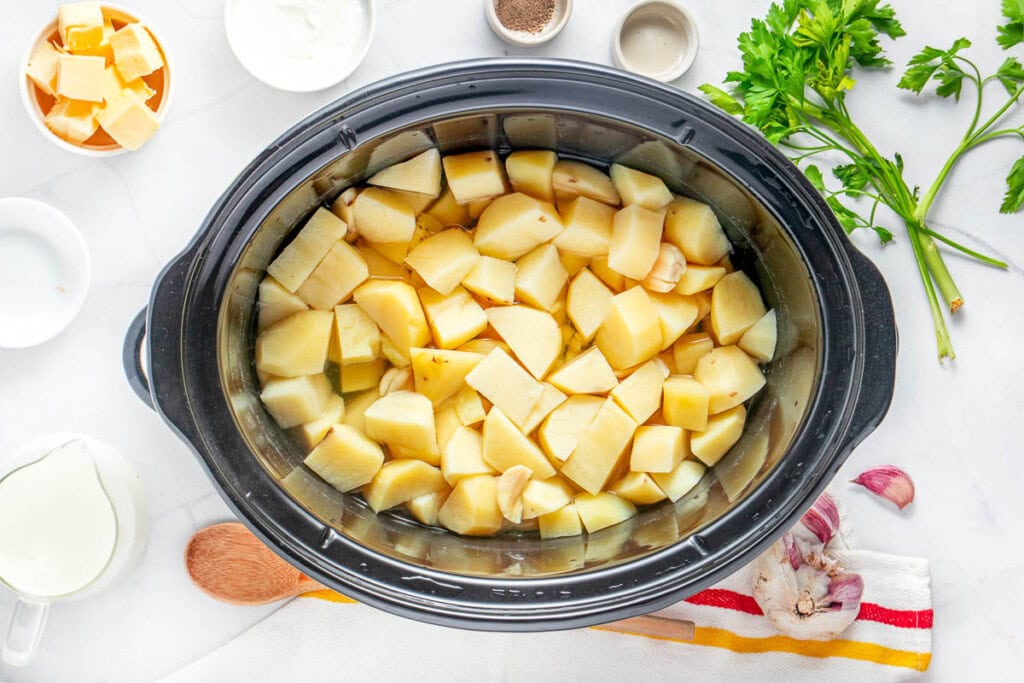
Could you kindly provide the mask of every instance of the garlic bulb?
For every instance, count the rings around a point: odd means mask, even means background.
[[[913,481],[905,471],[893,465],[886,465],[869,469],[850,482],[863,486],[873,493],[890,501],[902,510],[914,500],[915,492]]]
[[[839,563],[827,554],[827,547],[839,526],[838,512],[832,499],[825,493],[791,532],[787,533],[755,561],[754,597],[767,619],[781,632],[794,638],[809,639],[834,639],[855,620],[859,611],[864,582],[859,575],[845,571]]]

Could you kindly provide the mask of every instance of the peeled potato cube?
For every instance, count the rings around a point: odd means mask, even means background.
[[[545,418],[556,408],[567,400],[567,396],[560,391],[548,382],[541,382],[542,390],[541,396],[534,408],[524,421],[524,424],[520,427],[523,433],[528,435],[538,428]]]
[[[296,290],[296,294],[311,306],[321,310],[332,310],[334,306],[348,299],[356,287],[366,281],[369,276],[367,264],[358,251],[347,242],[339,241],[332,247],[303,284]]]
[[[396,189],[389,190],[401,197],[417,216],[417,224],[423,226],[426,230],[428,234],[435,234],[446,227],[434,218],[425,214],[426,209],[430,207],[438,196]]]
[[[347,225],[332,213],[322,208],[318,208],[289,245],[272,261],[267,270],[284,288],[294,293],[309,276],[334,245],[346,235]]]
[[[720,345],[735,344],[745,332],[763,317],[767,313],[758,288],[741,270],[724,276],[715,286],[712,293],[710,319],[713,332]]]
[[[489,307],[485,312],[487,320],[507,344],[526,369],[537,379],[542,379],[550,369],[562,351],[562,337],[558,324],[550,314],[524,305]]]
[[[343,366],[371,362],[379,356],[381,341],[380,329],[358,304],[346,304],[334,307],[334,338],[336,361]]]
[[[272,277],[268,276],[263,279],[258,288],[258,330],[261,331],[294,314],[308,309],[307,304],[297,296],[286,289]]]
[[[358,287],[353,294],[356,302],[394,344],[398,351],[407,355],[409,347],[424,347],[431,337],[429,328],[416,290],[406,282],[391,280],[369,280]]]
[[[604,403],[604,398],[582,394],[570,396],[567,400],[552,411],[541,425],[538,436],[541,446],[550,457],[558,461],[566,461],[578,445],[583,433],[589,426]]]
[[[467,275],[462,279],[462,285],[468,290],[496,304],[512,304],[515,298],[516,265],[511,262],[489,256],[481,256]]]
[[[423,495],[447,489],[447,485],[439,469],[417,459],[396,459],[384,464],[370,482],[363,488],[363,495],[370,507],[376,512],[389,509]]]
[[[776,314],[774,310],[770,310],[744,333],[737,343],[739,347],[758,361],[762,363],[770,362],[774,356],[777,339],[777,329]]]
[[[315,419],[299,426],[297,431],[304,444],[311,449],[321,442],[330,430],[332,426],[341,422],[345,411],[345,405],[344,398],[333,393],[325,403],[321,415]]]
[[[665,379],[663,391],[664,395],[662,409],[665,420],[669,424],[690,430],[701,431],[706,429],[709,412],[709,391],[703,384],[692,377],[677,375]]]
[[[504,194],[506,190],[506,181],[503,167],[497,153],[489,150],[446,156],[442,159],[445,177],[456,201],[461,204],[466,204],[474,200],[482,199]]]
[[[332,204],[330,210],[347,225],[347,231],[344,239],[352,243],[358,236],[358,232],[355,225],[354,208],[354,203],[360,191],[358,187],[349,187],[340,194]]]
[[[505,163],[506,172],[514,192],[520,192],[548,202],[553,201],[554,195],[552,185],[553,170],[557,161],[557,156],[555,152],[547,150],[521,150],[512,153],[506,158]]]
[[[630,470],[637,472],[666,473],[672,471],[689,453],[686,443],[686,436],[684,430],[676,426],[658,425],[640,426],[636,432],[630,458]]]
[[[520,258],[516,263],[515,292],[517,298],[521,301],[550,312],[553,308],[568,278],[568,274],[561,262],[557,249],[549,244],[541,246]]]
[[[384,454],[380,445],[352,426],[344,424],[334,424],[321,442],[304,460],[306,465],[339,491],[346,492],[370,483],[379,472],[384,462]]]
[[[461,480],[467,477],[483,474],[497,474],[496,470],[486,463],[483,458],[482,437],[477,431],[465,426],[460,425],[454,429],[453,433],[442,451],[441,460],[441,470],[445,479],[451,486],[455,486]]]
[[[737,346],[722,346],[714,349],[700,359],[694,371],[694,379],[708,389],[710,414],[716,414],[742,403],[755,394],[765,385],[765,379],[757,363]]]
[[[699,310],[697,300],[693,297],[686,296],[673,293],[663,294],[652,292],[648,296],[658,312],[662,336],[662,350],[666,349],[673,344],[689,329],[695,324]]]
[[[366,409],[378,399],[380,395],[376,386],[363,391],[346,401],[345,411],[341,421],[343,423],[349,425],[365,434],[365,422],[364,418]]]
[[[407,243],[411,240],[416,229],[416,219],[412,208],[396,193],[378,187],[370,187],[360,193],[354,202],[354,216],[359,234],[369,241],[376,243]]]
[[[600,349],[596,347],[592,347],[571,360],[550,375],[548,381],[556,387],[569,394],[591,394],[604,393],[610,391],[616,387],[618,383],[616,376]]]
[[[690,263],[707,266],[715,264],[729,252],[730,244],[713,210],[707,204],[683,197],[676,197],[669,205],[665,220],[665,239],[680,248]]]
[[[429,286],[444,295],[451,293],[474,267],[480,258],[480,254],[474,246],[472,238],[460,228],[450,228],[427,238],[413,249],[405,259],[405,263],[420,275]]]
[[[662,347],[660,315],[646,291],[640,287],[635,287],[615,296],[611,300],[608,311],[596,335],[596,344],[614,369],[623,369],[638,365],[656,356]]]
[[[625,277],[609,267],[607,257],[599,257],[591,260],[589,267],[592,272],[606,285],[614,292],[619,292],[623,291],[625,283]]]
[[[436,405],[466,387],[465,382],[466,375],[481,362],[484,356],[479,354],[453,350],[425,348],[411,348],[410,356],[416,391],[429,399]]]
[[[712,288],[727,272],[725,268],[720,266],[701,266],[689,264],[676,285],[675,292],[684,295],[692,295]]]
[[[436,431],[439,449],[443,452],[444,449],[450,441],[458,427],[463,426],[457,415],[454,405],[444,404],[435,411],[435,421]]]
[[[559,250],[559,258],[570,278],[577,274],[589,265],[590,261],[590,257],[577,255]]]
[[[376,359],[370,362],[345,365],[340,366],[339,371],[341,390],[346,393],[365,390],[378,386],[384,373],[387,369],[383,359]]]
[[[598,493],[579,493],[574,501],[580,518],[587,532],[592,533],[622,522],[636,515],[637,511],[634,505],[626,499],[607,492]]]
[[[607,399],[591,422],[583,432],[575,449],[562,468],[562,474],[590,493],[599,493],[611,475],[617,468],[631,440],[638,425],[611,399]]]
[[[523,507],[522,515],[523,519],[532,519],[555,511],[571,503],[574,495],[573,490],[565,480],[557,476],[542,480],[532,479],[526,483],[521,496]]]
[[[690,447],[693,455],[709,467],[714,466],[729,450],[739,439],[742,434],[746,416],[746,410],[742,404],[721,413],[714,415],[709,418],[706,430],[692,433],[690,439]]]
[[[496,533],[502,528],[503,517],[497,502],[497,490],[498,478],[490,475],[478,475],[460,480],[438,512],[438,523],[458,534],[484,536]]]
[[[659,255],[664,217],[664,211],[652,211],[637,205],[631,205],[617,211],[613,219],[613,226],[608,255],[608,266],[625,277],[642,280],[648,275]]]
[[[368,273],[370,278],[388,279],[408,281],[411,273],[403,266],[395,263],[378,252],[366,242],[361,241],[354,246],[367,264]]]
[[[444,227],[466,227],[470,226],[470,221],[467,207],[458,203],[449,186],[440,197],[427,209],[426,214],[438,221]]]
[[[462,386],[464,387],[455,394],[455,410],[459,420],[463,425],[470,426],[483,421],[486,416],[486,412],[482,400],[477,392],[469,386]]]
[[[434,411],[430,400],[421,394],[405,391],[386,394],[368,407],[364,415],[366,435],[391,447],[399,447],[405,452],[434,465],[440,463],[440,452],[437,441]]]
[[[699,484],[706,470],[705,466],[695,460],[683,460],[670,473],[654,473],[650,476],[672,502],[677,501]]]
[[[620,205],[620,198],[611,180],[606,174],[594,167],[581,162],[565,160],[559,160],[553,169],[552,182],[556,196],[561,194],[570,197],[583,196],[607,204],[615,206]]]
[[[316,419],[322,414],[332,393],[330,383],[323,374],[312,375],[292,378],[279,378],[268,380],[259,396],[264,406],[280,427],[287,429]]]
[[[593,258],[608,255],[615,209],[605,204],[580,196],[567,203],[559,212],[565,229],[555,238],[553,243],[560,251]]]
[[[611,485],[608,490],[616,495],[637,505],[648,505],[664,500],[667,496],[655,482],[650,475],[644,472],[631,471],[621,479]]]
[[[433,197],[437,197],[441,192],[441,178],[442,172],[439,151],[435,148],[431,148],[406,161],[392,165],[376,173],[367,180],[368,184],[399,190],[418,193]]]
[[[606,285],[588,269],[584,268],[571,280],[568,288],[566,300],[566,308],[568,316],[579,333],[586,341],[592,340],[608,312],[613,295]]]
[[[297,313],[262,331],[257,338],[255,352],[257,369],[266,373],[282,377],[295,377],[321,373],[326,362],[333,318],[333,312],[309,310]]]
[[[517,425],[523,425],[541,397],[543,390],[541,384],[530,375],[501,348],[494,348],[466,377],[466,383],[490,401]]]
[[[542,515],[537,518],[541,538],[546,539],[573,536],[577,536],[583,533],[582,523],[575,504],[570,503],[556,510]]]
[[[437,346],[444,349],[452,349],[459,346],[473,338],[487,327],[487,318],[484,311],[463,287],[457,286],[449,295],[442,295],[430,288],[421,288],[418,292],[422,306],[428,320],[432,338]]]
[[[438,514],[440,509],[450,493],[447,489],[430,493],[414,498],[406,503],[406,507],[415,519],[423,524],[432,526],[438,524]]]
[[[551,203],[542,202],[522,193],[513,193],[495,199],[480,216],[474,236],[474,243],[481,254],[507,260],[517,259],[557,236],[562,230],[561,220]]]
[[[642,424],[655,414],[661,405],[662,395],[662,386],[665,380],[667,369],[657,358],[643,364],[624,379],[611,391],[610,397],[637,422]]]
[[[651,210],[658,210],[666,206],[673,200],[673,196],[661,178],[617,164],[613,164],[610,169],[611,179],[624,205],[638,205]]]
[[[684,335],[673,346],[673,356],[676,374],[687,375],[692,375],[699,359],[714,348],[714,342],[708,334],[703,332]]]
[[[534,477],[542,479],[553,476],[556,472],[539,448],[530,438],[523,434],[496,405],[488,414],[483,427],[483,458],[486,463],[497,470],[503,472],[516,465],[522,465],[530,469]]]

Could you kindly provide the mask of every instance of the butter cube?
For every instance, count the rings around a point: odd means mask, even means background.
[[[160,123],[153,111],[136,95],[129,91],[107,104],[105,108],[97,114],[97,119],[105,131],[121,146],[130,150],[137,150],[159,129]]]
[[[140,78],[128,83],[119,74],[113,66],[107,66],[104,71],[103,98],[105,102],[109,103],[118,98],[127,90],[133,92],[141,100],[145,102],[152,98],[157,93],[145,81]]]
[[[74,144],[82,144],[95,133],[99,125],[97,119],[98,104],[91,102],[87,102],[58,98],[57,102],[51,109],[44,118],[45,125],[58,136]]]
[[[103,36],[102,41],[93,46],[80,48],[75,50],[75,54],[82,55],[98,56],[103,57],[108,66],[112,64],[114,59],[113,49],[110,43],[110,37],[115,31],[112,23],[109,17],[104,17]]]
[[[49,42],[44,42],[32,54],[26,70],[26,74],[46,95],[56,96],[57,79],[59,58],[62,53]]]
[[[60,54],[58,58],[57,89],[57,94],[76,100],[95,102],[103,102],[105,79],[104,73],[105,62],[102,57],[72,55],[68,54]]]
[[[64,4],[58,8],[58,29],[64,46],[72,52],[97,46],[104,40],[104,20],[100,4],[91,2]]]
[[[153,73],[164,65],[163,58],[160,51],[148,30],[140,24],[134,23],[123,27],[110,37],[110,42],[113,49],[115,66],[125,80],[130,82],[137,78]]]

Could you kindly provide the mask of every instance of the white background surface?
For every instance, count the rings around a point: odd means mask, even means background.
[[[0,352],[0,471],[18,444],[44,431],[93,433],[128,453],[148,487],[153,536],[141,565],[114,590],[86,602],[54,606],[35,664],[24,670],[0,669],[1,681],[146,680],[175,669],[228,640],[268,611],[220,606],[192,589],[181,562],[183,546],[194,529],[229,516],[187,448],[135,397],[121,375],[120,356],[124,328],[146,302],[155,275],[194,234],[210,205],[245,164],[294,121],[353,88],[412,68],[463,58],[509,54],[568,57],[608,64],[612,29],[628,0],[580,0],[563,35],[536,51],[510,48],[490,34],[480,0],[380,0],[377,35],[364,64],[343,84],[322,93],[299,95],[275,91],[252,79],[232,57],[223,33],[222,3],[215,0],[124,0],[154,24],[172,57],[176,93],[163,130],[139,152],[97,162],[59,150],[38,134],[23,112],[17,93],[18,63],[29,40],[54,15],[57,1],[0,0],[0,196],[34,196],[66,212],[83,232],[93,255],[93,285],[83,311],[65,334],[40,348]],[[919,498],[903,515],[848,485],[839,483],[863,547],[930,558],[932,563],[936,626],[931,680],[1004,680],[1024,669],[1020,607],[1024,602],[1022,413],[1024,389],[1020,343],[1023,333],[1024,271],[996,272],[952,255],[947,259],[968,302],[951,328],[959,359],[944,369],[936,363],[930,319],[908,246],[897,229],[897,244],[883,249],[866,233],[857,240],[883,271],[892,289],[901,335],[897,391],[888,419],[850,458],[838,481],[851,478],[870,465],[893,462],[913,473]],[[907,176],[925,185],[969,120],[969,105],[917,100],[895,89],[896,72],[862,76],[850,101],[857,119],[884,153],[898,148],[907,160]],[[1022,151],[1019,143],[999,142],[973,154],[955,172],[950,190],[933,210],[934,221],[959,239],[969,230],[986,250],[1024,265],[1024,217],[997,215],[1006,170]],[[1004,58],[993,42],[998,2],[894,2],[909,36],[890,49],[898,65],[925,43],[945,46],[962,33],[974,39],[976,60],[992,69]],[[702,47],[693,69],[676,84],[689,91],[737,66],[735,38],[754,14],[763,15],[767,0],[687,1],[702,30]],[[5,624],[14,599],[1,593],[0,623]]]

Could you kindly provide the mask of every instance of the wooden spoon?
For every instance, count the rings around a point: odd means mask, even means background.
[[[327,588],[293,567],[268,548],[241,523],[229,522],[212,525],[196,532],[186,546],[184,558],[188,574],[197,587],[212,598],[233,605],[260,605]],[[694,635],[694,623],[689,621],[647,615],[626,619],[594,627],[598,629],[680,640],[692,640]]]

